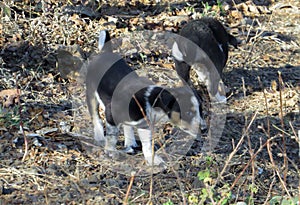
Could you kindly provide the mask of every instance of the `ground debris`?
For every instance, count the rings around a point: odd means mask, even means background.
[[[283,196],[285,200],[299,194],[299,148],[296,133],[300,130],[299,115],[300,91],[299,4],[298,0],[260,1],[234,1],[227,0],[219,4],[210,1],[206,3],[192,2],[162,1],[158,3],[154,1],[98,1],[58,0],[30,1],[6,1],[0,3],[0,77],[0,203],[9,204],[123,204],[133,173],[127,170],[134,168],[136,172],[129,194],[129,203],[134,204],[145,204],[149,201],[151,176],[139,172],[139,167],[144,167],[143,156],[139,154],[130,156],[132,160],[140,159],[140,163],[127,167],[106,157],[102,149],[92,144],[92,127],[85,105],[85,91],[83,81],[78,80],[84,73],[81,69],[93,55],[99,52],[97,46],[98,31],[106,29],[111,33],[113,38],[130,36],[132,32],[144,30],[178,32],[187,21],[206,15],[214,16],[224,23],[229,31],[239,39],[238,49],[230,48],[229,58],[224,75],[224,82],[228,88],[228,101],[225,125],[222,136],[213,153],[202,153],[203,142],[207,137],[206,132],[195,140],[186,156],[170,156],[176,158],[176,163],[166,169],[159,169],[153,177],[153,204],[183,204],[183,195],[190,204],[212,204],[211,198],[204,196],[205,190],[213,190],[212,199],[216,200],[230,193],[229,203],[249,201],[259,205]],[[169,50],[162,47],[158,50],[153,49],[158,45],[145,45],[142,40],[131,49],[124,41],[119,51],[131,50],[122,57],[139,73],[162,85],[178,86],[179,82]],[[288,157],[288,173],[285,180],[288,195],[278,177],[284,178],[285,168],[284,156]],[[203,99],[205,117],[209,118],[210,110],[208,99]],[[167,133],[159,132],[161,142],[172,142],[172,138],[164,137]],[[28,155],[23,163],[25,136],[28,143]],[[210,173],[207,182],[199,180],[199,173]],[[229,188],[242,171],[243,174],[229,193]],[[252,155],[270,139],[269,150],[265,146],[254,156]],[[163,126],[169,135],[177,128]],[[282,73],[283,85],[278,82],[278,71]],[[237,152],[228,162],[226,161],[235,148]],[[21,121],[25,132],[19,133]],[[146,68],[153,68],[158,72],[148,72]],[[211,189],[205,189],[205,185],[216,185]],[[245,136],[239,147],[238,141]],[[271,152],[275,165],[270,159]],[[251,164],[247,169],[243,170],[247,164]],[[118,146],[122,146],[122,139]],[[79,140],[84,139],[86,144]],[[224,172],[219,176],[225,166]]]

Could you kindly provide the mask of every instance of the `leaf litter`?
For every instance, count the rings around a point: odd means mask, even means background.
[[[223,135],[214,153],[210,155],[214,163],[209,163],[200,151],[202,144],[201,140],[196,139],[188,154],[171,167],[153,176],[154,187],[153,204],[163,204],[170,200],[175,204],[184,203],[181,184],[184,188],[184,197],[195,196],[200,199],[204,185],[197,177],[197,173],[207,167],[213,175],[218,175],[225,165],[225,160],[234,149],[251,117],[257,110],[259,117],[255,119],[248,134],[252,146],[245,140],[229,163],[221,181],[213,178],[211,183],[216,183],[215,194],[217,198],[222,192],[223,185],[232,185],[251,157],[250,153],[251,149],[257,150],[268,138],[266,132],[268,119],[271,124],[270,137],[285,135],[286,154],[280,136],[272,140],[272,153],[279,170],[284,173],[284,157],[285,153],[289,160],[288,174],[285,179],[288,192],[283,195],[295,197],[299,194],[299,151],[294,130],[300,130],[299,115],[300,92],[299,11],[300,6],[297,1],[287,2],[283,0],[279,2],[265,1],[227,1],[222,4],[227,15],[222,15],[217,7],[205,7],[201,4],[194,4],[173,2],[157,4],[150,4],[142,1],[133,3],[124,1],[98,4],[97,1],[6,1],[0,4],[1,9],[0,40],[1,49],[0,56],[1,73],[0,92],[0,202],[6,204],[31,204],[35,203],[58,204],[122,204],[131,178],[108,168],[109,161],[101,158],[101,152],[91,154],[86,151],[78,138],[69,134],[78,130],[77,123],[83,121],[87,123],[86,132],[91,133],[92,129],[89,117],[77,118],[73,116],[72,97],[76,92],[84,92],[76,80],[78,73],[78,67],[74,66],[86,61],[97,49],[97,32],[101,29],[109,29],[114,38],[124,34],[130,35],[130,31],[146,29],[177,32],[190,18],[198,18],[205,14],[214,15],[228,26],[233,34],[240,39],[239,49],[231,49],[230,56],[225,74],[226,78],[225,83],[230,91],[228,103],[229,110]],[[232,190],[231,202],[244,201],[250,197],[249,185],[254,174],[257,192],[252,196],[255,204],[261,204],[275,196],[282,196],[282,185],[269,158],[267,149],[263,149],[254,160],[253,169],[248,168]],[[145,73],[155,81],[175,85],[179,78],[163,74],[174,69],[169,55],[159,52],[146,51],[142,59],[137,50],[124,58],[135,68],[143,74],[142,67],[151,66],[161,69],[161,73]],[[147,204],[149,194],[151,177],[136,175],[129,195],[130,202],[134,204]],[[24,136],[19,131],[19,121],[22,121],[29,145],[27,158],[22,162],[24,152]],[[72,62],[57,63],[62,55],[72,57]],[[20,105],[15,100],[16,88],[21,90]],[[283,90],[278,80],[278,70],[282,73],[284,83]],[[283,110],[281,113],[280,94],[283,99]],[[283,128],[279,119],[283,118]],[[205,203],[211,203],[208,198]],[[266,109],[265,98],[268,106]]]

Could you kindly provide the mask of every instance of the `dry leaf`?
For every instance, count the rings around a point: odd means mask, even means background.
[[[230,16],[233,18],[238,19],[242,19],[243,17],[242,13],[240,11],[234,10],[230,12]]]
[[[263,55],[263,60],[266,61],[270,61],[270,57],[267,55]]]
[[[16,103],[17,103],[17,98],[19,94],[18,91],[18,89],[8,89],[6,90],[2,90],[0,93],[0,100],[3,106],[4,107],[8,107]]]

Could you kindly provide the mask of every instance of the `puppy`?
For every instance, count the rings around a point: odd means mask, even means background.
[[[158,165],[163,162],[162,158],[155,154],[152,161],[152,125],[159,120],[168,120],[174,123],[185,132],[196,137],[200,124],[202,129],[206,128],[206,123],[201,117],[199,109],[199,103],[191,90],[186,87],[170,88],[166,88],[154,85],[150,80],[138,76],[136,72],[117,54],[112,52],[112,48],[108,31],[101,31],[99,37],[99,49],[103,52],[93,58],[87,67],[86,90],[86,99],[89,111],[94,127],[94,138],[96,143],[101,145],[104,144],[106,152],[111,153],[117,149],[115,148],[119,132],[119,127],[123,124],[125,140],[125,149],[130,152],[137,146],[134,134],[133,127],[136,127],[142,146],[144,157],[148,164],[153,164]],[[99,105],[104,109],[106,121],[106,134],[104,135],[103,123],[99,115],[98,109]]]
[[[194,20],[185,25],[180,32],[180,37],[174,43],[172,49],[172,54],[174,58],[176,70],[182,81],[193,87],[190,77],[190,70],[192,66],[195,67],[195,70],[198,76],[198,80],[205,84],[212,99],[219,101],[226,101],[225,89],[221,81],[222,73],[228,58],[228,44],[230,44],[237,48],[237,39],[233,36],[227,33],[222,24],[215,19],[206,17],[198,20]],[[219,89],[222,91],[220,95]]]

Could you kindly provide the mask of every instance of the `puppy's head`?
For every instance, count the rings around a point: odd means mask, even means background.
[[[202,129],[206,129],[206,122],[202,117],[201,108],[197,99],[192,91],[186,87],[179,87],[177,88],[172,88],[163,90],[160,95],[160,100],[166,113],[168,113],[168,116],[171,121],[178,126],[184,131],[196,137],[200,127]]]

